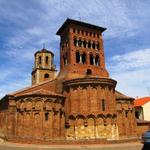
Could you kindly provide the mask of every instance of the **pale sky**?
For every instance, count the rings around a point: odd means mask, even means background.
[[[150,23],[150,1],[146,0],[107,0],[0,0],[0,74],[0,97],[2,97],[6,94],[13,92],[17,90],[31,85],[31,73],[34,60],[34,53],[42,48],[43,43],[46,43],[46,48],[55,53],[55,64],[59,70],[59,38],[56,34],[56,32],[66,19],[69,18],[86,22],[107,28],[103,35],[107,70],[110,72],[110,77],[118,81],[116,89],[125,94],[134,97],[138,96],[141,97],[149,95],[148,87],[150,87],[150,29],[149,31]]]

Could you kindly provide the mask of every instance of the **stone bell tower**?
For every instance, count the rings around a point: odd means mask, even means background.
[[[51,80],[55,78],[56,76],[56,69],[54,64],[53,63],[54,54],[50,51],[48,51],[48,50],[44,48],[40,50],[35,53],[35,58],[34,67],[32,73],[32,85],[41,83],[42,82],[47,80]]]

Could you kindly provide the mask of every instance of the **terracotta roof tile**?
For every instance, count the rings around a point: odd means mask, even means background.
[[[135,99],[134,103],[134,107],[138,107],[142,106],[148,102],[150,101],[150,97],[145,97],[141,98]]]
[[[17,91],[9,94],[10,95],[16,96],[22,94],[24,94],[24,92],[27,93],[32,89],[34,90],[35,88],[39,88],[39,90],[41,86],[44,85],[49,84],[57,79],[53,79],[55,80],[49,80],[42,82],[38,84],[33,85],[29,87],[24,88]]]
[[[65,97],[62,95],[48,90],[39,89],[37,90],[23,94],[24,95],[43,95],[56,96]]]

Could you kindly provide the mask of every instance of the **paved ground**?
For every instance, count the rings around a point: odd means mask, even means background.
[[[101,145],[96,144],[98,145],[41,145],[25,144],[18,144],[3,142],[5,143],[0,143],[0,150],[150,150],[150,147],[148,148],[143,147],[143,144],[139,143],[131,143],[117,144]]]

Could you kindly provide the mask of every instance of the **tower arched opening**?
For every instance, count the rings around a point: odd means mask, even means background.
[[[47,72],[44,76],[44,78],[49,78],[49,74]]]
[[[85,64],[86,62],[86,54],[84,52],[82,55],[82,63]]]
[[[80,53],[78,52],[76,52],[76,63],[79,63],[80,61]]]

